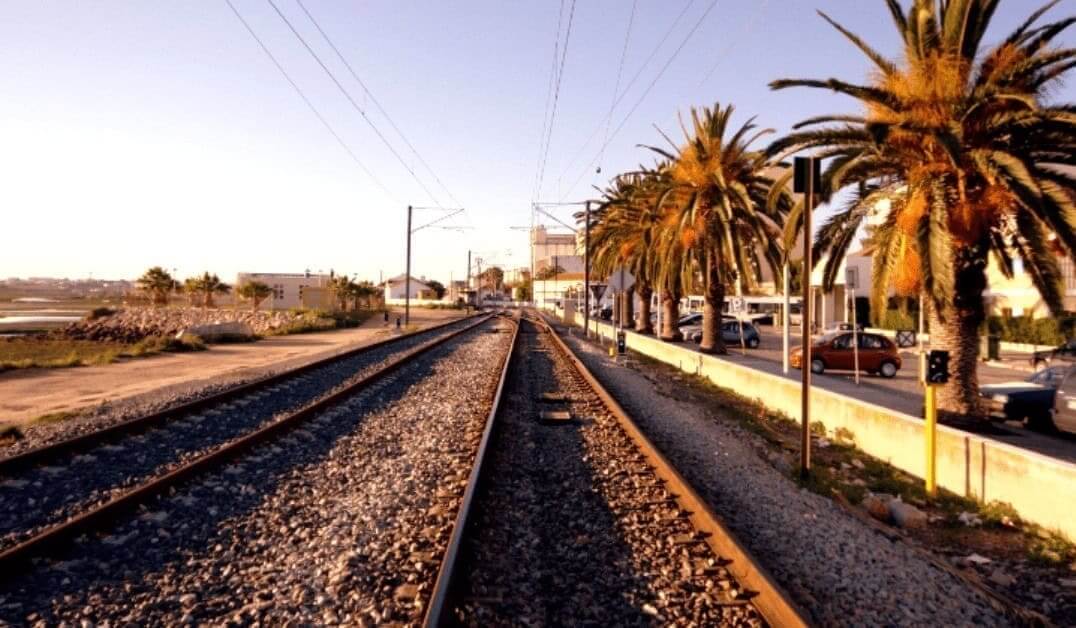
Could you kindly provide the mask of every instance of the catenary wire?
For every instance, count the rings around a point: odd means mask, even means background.
[[[611,100],[609,110],[606,116],[603,142],[608,136],[615,107],[617,103],[621,80],[626,56],[628,49],[637,6],[637,0],[633,0],[630,12],[623,45]],[[604,156],[604,147],[600,152],[598,162],[599,168]]]
[[[665,32],[660,40],[637,70],[631,79],[617,97],[613,107],[615,109],[631,89],[647,67],[664,45],[693,4],[695,0],[689,0],[684,6]],[[558,185],[569,172],[576,161],[586,150],[590,146],[592,141],[597,138],[603,127],[603,122],[599,121],[595,126],[586,140],[571,158],[558,178]]]
[[[397,151],[346,89],[297,30],[288,18],[280,10],[274,0],[266,0],[295,36],[337,87],[353,107],[362,117],[404,168],[429,197],[435,205],[441,206],[440,202],[433,193],[417,175]]]
[[[698,29],[717,3],[717,0],[713,0],[691,29],[658,73],[637,100],[617,127],[600,148],[602,150],[609,145],[645,99],[655,85],[679,54],[693,35]],[[561,200],[567,198],[598,159],[598,154],[593,158],[565,193]]]
[[[286,80],[300,97],[310,110],[337,142],[351,158],[387,196],[397,203],[401,202],[372,172],[359,158],[313,104],[303,91],[287,72],[248,23],[239,12],[230,0],[225,0],[226,3],[261,49]]]
[[[380,103],[365,83],[359,76],[318,22],[306,7],[302,0],[295,1],[350,74],[361,87],[366,95],[408,148],[434,179],[438,185],[457,206],[463,206],[451,192],[424,158],[408,139]]]
[[[546,99],[543,110],[542,125],[539,137],[539,145],[531,198],[532,204],[537,198],[539,193],[537,188],[541,162],[545,147],[546,130],[549,122],[549,112],[555,84],[557,80],[558,58],[561,29],[564,13],[564,0],[561,0],[558,12],[558,19],[554,36],[554,41]]]
[[[549,123],[543,156],[540,163],[538,183],[536,194],[540,197],[542,190],[547,160],[550,149],[552,135],[554,127],[560,91],[573,23],[576,0],[572,0],[570,8],[564,44],[561,53],[560,65],[557,77]]]

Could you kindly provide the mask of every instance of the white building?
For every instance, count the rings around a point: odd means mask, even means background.
[[[273,294],[262,306],[271,309],[285,309],[306,307],[303,298],[305,289],[309,287],[318,288],[328,288],[332,276],[324,274],[300,273],[258,273],[242,272],[237,275],[236,287],[255,281],[268,285],[273,290]]]
[[[411,277],[409,287],[405,273],[384,281],[384,292],[386,304],[399,304],[404,302],[409,294],[410,300],[437,300],[437,296],[433,288],[422,280]]]

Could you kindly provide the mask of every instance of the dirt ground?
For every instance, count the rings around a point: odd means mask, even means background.
[[[47,414],[71,412],[106,401],[117,401],[164,387],[190,381],[240,376],[246,371],[256,371],[280,362],[289,362],[326,355],[373,342],[390,333],[381,316],[371,318],[359,328],[306,334],[272,337],[253,343],[213,345],[209,351],[189,353],[168,353],[147,357],[124,359],[112,364],[85,367],[44,369],[38,368],[15,370],[0,373],[0,424],[23,423]],[[424,327],[461,316],[462,311],[411,309],[411,324]],[[396,320],[394,311],[389,320]]]

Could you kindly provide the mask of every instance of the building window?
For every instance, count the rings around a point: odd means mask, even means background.
[[[274,294],[274,299],[279,300],[284,300],[284,286],[281,284],[274,284],[273,288]]]

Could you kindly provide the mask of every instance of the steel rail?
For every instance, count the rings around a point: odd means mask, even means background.
[[[502,396],[508,377],[509,370],[517,347],[520,327],[521,311],[514,316],[515,327],[501,371],[500,377],[486,421],[483,433],[461,502],[451,536],[445,550],[424,619],[424,626],[452,625],[453,620],[449,603],[452,594],[459,585],[458,561],[463,549],[464,537],[478,491],[483,478],[484,462],[492,440]]]
[[[341,352],[306,364],[233,387],[203,398],[197,399],[148,414],[134,417],[109,426],[52,443],[45,444],[6,458],[0,458],[0,476],[19,471],[78,449],[95,445],[120,435],[141,431],[172,418],[193,413],[231,400],[251,392],[265,388],[335,362],[357,356],[418,335],[437,331],[452,325],[482,315],[476,314],[471,316],[445,322],[408,334],[389,338]]]
[[[339,390],[323,397],[273,422],[187,462],[171,471],[153,478],[129,490],[62,523],[51,526],[20,543],[0,552],[0,577],[18,574],[17,566],[35,556],[40,556],[83,533],[102,527],[149,498],[160,494],[189,478],[221,465],[256,445],[289,430],[397,370],[415,358],[489,321],[494,316],[485,315],[475,322],[460,329],[426,342]]]
[[[656,476],[665,481],[669,491],[683,510],[689,513],[688,519],[697,530],[706,534],[705,541],[716,555],[731,562],[725,567],[740,584],[755,594],[749,599],[770,626],[791,627],[808,626],[807,614],[800,609],[783,589],[736,538],[730,530],[652,442],[646,436],[627,412],[597,379],[544,318],[539,318],[539,324],[545,327],[554,343],[610,411],[650,464]]]

